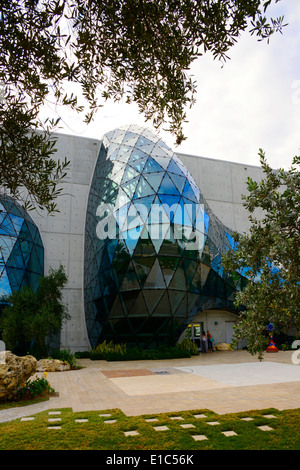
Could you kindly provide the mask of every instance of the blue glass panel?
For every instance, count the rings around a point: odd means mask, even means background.
[[[181,194],[179,192],[172,181],[169,175],[167,173],[165,174],[158,192],[160,194],[164,194],[177,195]]]
[[[147,180],[154,190],[156,193],[162,181],[163,177],[164,174],[161,172],[157,173],[150,173],[144,174],[145,179]]]
[[[6,269],[2,269],[2,271],[0,271],[0,297],[9,295],[13,292],[12,291],[9,280],[7,274]]]
[[[144,168],[144,173],[153,172],[158,172],[165,171],[163,167],[162,167],[151,157],[149,157],[147,162]]]
[[[190,184],[189,183],[187,179],[182,195],[183,193],[183,196],[190,200],[194,202],[197,202],[196,196],[195,195]]]
[[[170,172],[180,176],[186,178],[186,177],[178,166],[173,159],[172,159],[169,164],[168,168],[167,168],[169,173]]]
[[[204,210],[203,212],[204,220],[205,230],[206,228],[206,233],[208,233],[209,227],[209,216]]]
[[[142,147],[146,145],[153,145],[153,142],[145,137],[144,136],[140,136],[138,140],[137,141],[136,146],[138,147]]]
[[[153,189],[145,179],[142,175],[136,189],[136,190],[133,197],[134,199],[139,198],[144,196],[148,196],[154,194],[154,190]]]
[[[128,163],[134,162],[134,161],[142,159],[148,159],[148,154],[147,154],[141,150],[134,148],[132,151],[131,155],[128,161]]]
[[[172,181],[173,181],[177,188],[181,194],[184,187],[186,181],[186,177],[178,175],[172,174],[170,174],[170,177]]]

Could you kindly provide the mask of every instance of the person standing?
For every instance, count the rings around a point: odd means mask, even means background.
[[[207,337],[205,333],[205,331],[202,332],[201,340],[201,344],[202,346],[201,351],[205,353],[209,352],[208,351],[208,346]]]
[[[208,330],[207,332],[207,336],[208,348],[208,352],[212,352],[213,348],[212,350],[213,347],[212,346],[212,336]]]

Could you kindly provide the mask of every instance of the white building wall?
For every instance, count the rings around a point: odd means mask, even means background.
[[[70,161],[70,166],[64,181],[62,194],[56,199],[59,212],[50,216],[45,212],[37,211],[30,214],[39,227],[45,250],[45,275],[50,267],[57,268],[62,264],[68,277],[68,283],[64,291],[64,299],[67,305],[71,318],[64,326],[61,333],[61,349],[68,349],[73,352],[87,350],[90,346],[86,331],[83,301],[84,234],[85,226],[85,217],[90,185],[101,142],[97,139],[92,139],[62,134],[57,134],[56,154],[55,158],[61,161],[65,158]],[[225,225],[234,230],[241,232],[247,231],[249,227],[248,215],[242,205],[241,195],[246,193],[246,180],[248,175],[258,181],[263,173],[259,167],[250,166],[195,156],[177,154],[192,174],[204,197],[214,212]],[[228,313],[214,312],[204,313],[199,316],[206,315],[206,330],[215,317],[220,319],[219,325],[223,324],[216,330],[216,340],[224,341],[223,335],[225,324],[234,315]]]

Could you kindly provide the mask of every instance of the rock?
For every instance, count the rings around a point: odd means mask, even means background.
[[[33,356],[29,355],[21,357],[15,355],[10,351],[5,351],[5,360],[0,362],[0,401],[6,401],[13,400],[16,396],[27,380],[36,372],[37,364],[37,360]]]
[[[37,372],[53,372],[70,370],[70,366],[68,362],[67,361],[63,361],[56,359],[42,359],[38,361],[37,366]]]
[[[217,350],[222,351],[232,351],[232,349],[230,345],[230,344],[225,343],[221,343],[216,346],[216,348]]]

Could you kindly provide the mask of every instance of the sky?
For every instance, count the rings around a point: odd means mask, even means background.
[[[163,139],[175,152],[241,163],[249,165],[260,166],[258,153],[260,148],[264,150],[269,164],[274,168],[290,168],[294,155],[300,155],[300,63],[299,59],[300,43],[300,0],[282,0],[269,10],[269,15],[275,18],[284,15],[284,23],[288,23],[282,34],[278,33],[271,37],[269,43],[259,41],[248,33],[244,33],[229,53],[230,59],[224,65],[210,56],[204,55],[194,62],[191,72],[197,84],[196,104],[190,109],[186,110],[188,122],[184,124],[184,135],[188,138],[179,146],[175,146],[175,138],[169,133],[162,130],[158,132]],[[107,132],[127,124],[138,124],[153,129],[150,121],[146,122],[134,104],[129,105],[108,102],[98,112],[93,122],[88,125],[83,123],[83,117],[66,109],[58,109],[62,120],[59,132],[100,139]]]

